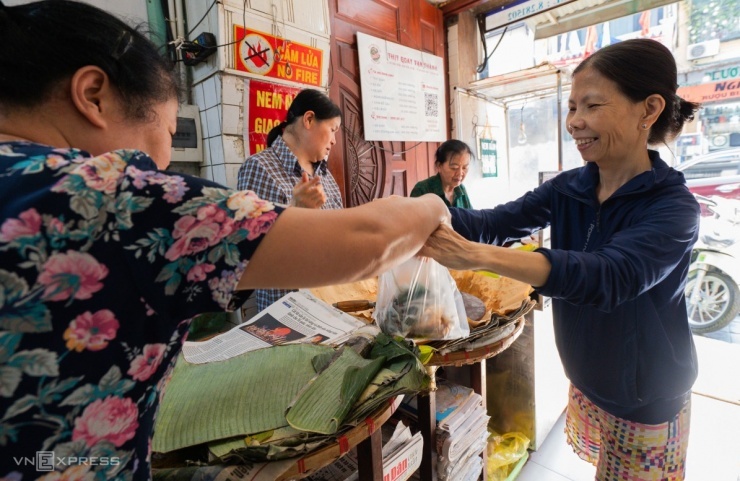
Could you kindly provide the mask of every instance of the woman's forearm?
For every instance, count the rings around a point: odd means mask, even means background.
[[[433,258],[446,267],[461,270],[486,270],[527,283],[533,286],[543,286],[550,275],[551,267],[549,260],[543,254],[501,247],[469,241],[464,238],[447,225],[443,225],[430,237],[420,253]]]
[[[363,279],[379,274],[417,253],[429,236],[449,215],[444,203],[436,195],[427,195],[419,198],[394,197],[377,200],[359,207],[339,210],[321,211],[311,209],[291,208],[284,211],[262,241],[252,258],[239,284],[240,289],[267,288],[295,288],[337,284]]]
[[[536,287],[544,285],[548,279],[551,269],[551,265],[547,257],[540,253],[482,244],[477,244],[480,251],[481,265],[478,269],[494,272],[500,275],[521,281]]]

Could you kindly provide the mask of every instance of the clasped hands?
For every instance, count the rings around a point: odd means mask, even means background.
[[[470,258],[471,248],[474,244],[463,237],[452,229],[451,223],[448,220],[441,223],[439,227],[433,232],[419,252],[418,255],[432,258],[441,264],[449,268],[461,270],[465,270],[470,269],[472,263]]]

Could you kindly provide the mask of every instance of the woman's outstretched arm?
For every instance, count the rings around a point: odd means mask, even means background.
[[[486,270],[527,283],[536,287],[542,286],[546,283],[551,271],[551,266],[547,257],[538,252],[530,252],[474,242],[467,240],[456,232],[448,225],[442,225],[428,240],[425,246],[421,249],[420,254],[434,259],[448,268],[462,270]]]
[[[358,207],[338,210],[319,210],[299,208],[288,208],[279,217],[260,244],[248,265],[238,285],[238,289],[273,288],[304,288],[346,283],[378,275],[416,254],[441,223],[450,219],[448,210],[438,195],[431,194],[416,198],[391,197],[380,199]]]

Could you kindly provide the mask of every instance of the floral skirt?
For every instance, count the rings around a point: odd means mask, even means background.
[[[618,418],[602,410],[585,397],[581,391],[571,385],[569,395],[569,401],[566,413],[566,436],[568,442],[579,457],[597,466],[596,481],[684,481],[690,422],[690,399],[672,421],[656,425],[642,424]]]

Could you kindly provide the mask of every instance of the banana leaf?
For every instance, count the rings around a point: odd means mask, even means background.
[[[157,419],[152,450],[163,453],[219,439],[230,438],[277,429],[286,425],[285,412],[297,393],[316,375],[311,362],[315,356],[333,352],[333,347],[308,344],[295,344],[256,350],[223,361],[204,364],[191,364],[179,358],[162,402]]]
[[[290,426],[300,430],[325,434],[332,434],[337,432],[353,405],[384,364],[385,358],[381,356],[373,360],[368,360],[363,358],[351,349],[342,348],[341,353],[325,370],[316,376],[299,394],[288,410],[286,418]]]
[[[404,340],[399,341],[381,332],[377,337],[370,354],[371,357],[379,356],[388,358],[383,368],[362,393],[353,407],[344,423],[354,424],[364,419],[397,395],[416,394],[429,388],[430,379],[423,365],[418,357],[418,350],[413,343]]]
[[[384,333],[381,333],[377,335],[369,356],[371,358],[376,358],[382,356],[386,358],[388,362],[409,359],[418,359],[419,354],[418,349],[411,341],[399,341]]]
[[[255,461],[259,462],[284,459],[305,454],[335,441],[334,437],[299,431],[289,426],[244,437],[239,437],[215,441],[208,444],[209,452],[221,462],[227,465],[236,462],[241,463],[248,461]]]

